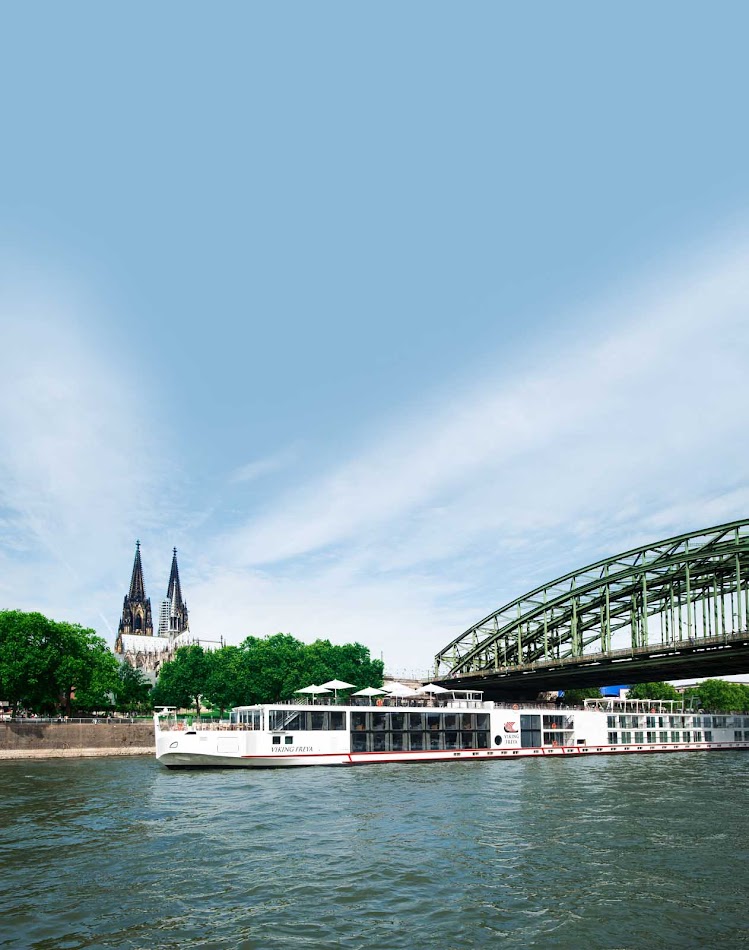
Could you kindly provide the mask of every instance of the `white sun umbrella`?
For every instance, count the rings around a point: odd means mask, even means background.
[[[417,695],[417,691],[406,685],[398,682],[394,682],[387,686],[383,687],[391,696],[400,697],[408,697]]]
[[[437,684],[432,683],[428,683],[417,690],[418,693],[427,693],[438,694],[445,693],[449,692],[449,690]]]
[[[378,695],[383,695],[385,692],[385,690],[377,688],[371,687],[366,687],[358,691],[353,694],[355,696],[364,696],[370,698],[370,706],[371,704],[371,697]]]
[[[294,691],[297,693],[312,694],[314,703],[315,695],[332,692],[329,688],[312,684],[308,686]]]
[[[337,689],[346,689],[353,688],[354,684],[347,683],[338,679],[334,679],[321,685],[328,689],[332,689],[334,692],[334,698],[337,703]]]

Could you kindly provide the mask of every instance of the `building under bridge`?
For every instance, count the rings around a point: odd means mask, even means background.
[[[453,688],[483,688],[488,698],[531,697],[542,691],[749,672],[749,519],[656,542],[600,561],[556,579],[504,605],[465,631],[436,655],[435,679]]]

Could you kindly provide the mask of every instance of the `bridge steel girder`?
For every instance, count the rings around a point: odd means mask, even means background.
[[[605,664],[607,658],[622,654],[613,641],[625,639],[631,655],[672,653],[679,644],[708,646],[741,638],[749,623],[749,518],[663,540],[600,561],[567,574],[508,603],[469,628],[435,656],[435,677],[444,681],[455,678],[468,682],[473,676],[503,678],[511,673],[522,675],[559,665],[588,666],[595,658]]]

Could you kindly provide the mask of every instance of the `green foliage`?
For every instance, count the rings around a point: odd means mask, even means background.
[[[599,688],[589,687],[591,688],[578,688],[566,690],[560,700],[564,706],[582,706],[585,699],[600,699],[602,694]]]
[[[716,679],[708,679],[687,691],[686,697],[692,706],[710,712],[749,712],[749,685],[741,683],[734,683]]]
[[[324,639],[307,645],[288,634],[279,634],[263,638],[249,637],[239,646],[227,646],[213,652],[205,652],[197,646],[180,648],[171,663],[164,664],[152,696],[154,705],[170,705],[183,708],[189,705],[198,705],[198,696],[205,703],[219,708],[222,713],[233,706],[272,702],[292,697],[298,688],[335,679],[355,684],[357,688],[382,685],[383,663],[379,660],[372,660],[367,648],[358,643],[335,645]]]
[[[151,692],[151,684],[141,671],[123,661],[119,666],[117,680],[114,689],[114,697],[116,709],[121,712],[127,712],[132,713],[147,710],[151,708],[150,696]]]
[[[204,694],[210,670],[210,657],[201,646],[196,644],[178,648],[172,661],[164,664],[160,672],[158,681],[151,694],[152,701],[155,706],[162,705],[175,706],[179,708],[195,706],[197,714],[200,715],[200,698]]]
[[[100,709],[109,706],[109,695],[116,681],[117,661],[105,643],[94,631],[75,624],[50,620],[41,614],[18,611],[0,611],[0,694],[9,701],[14,709],[22,707],[42,712],[60,709],[68,715],[75,709]]]
[[[681,694],[670,684],[665,682],[649,682],[636,684],[631,687],[628,692],[628,698],[645,700],[649,699],[658,700],[669,700],[680,701],[682,698]]]

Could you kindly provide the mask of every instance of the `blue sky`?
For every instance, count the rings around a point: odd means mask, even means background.
[[[166,591],[172,545],[176,545],[194,634],[229,640],[284,630],[306,639],[361,640],[393,670],[425,670],[439,648],[481,616],[544,580],[630,546],[748,514],[749,260],[745,41],[749,9],[740,3],[321,4],[180,3],[112,5],[74,3],[5,6],[0,36],[3,143],[0,160],[0,606],[38,610],[93,626],[112,643],[138,537],[141,541],[147,590],[155,606]]]

